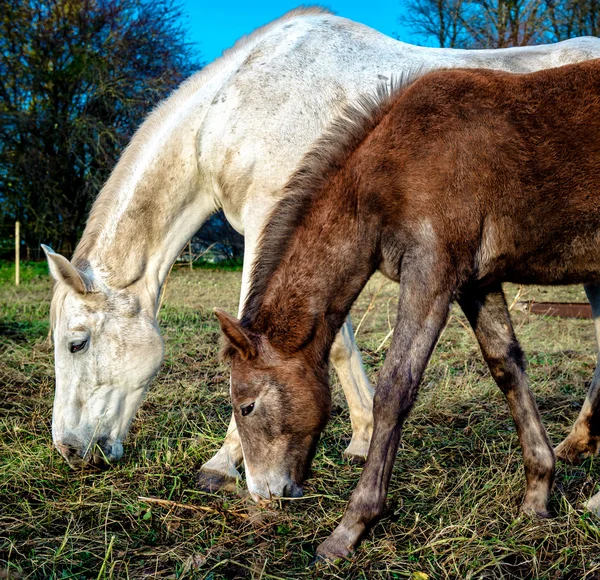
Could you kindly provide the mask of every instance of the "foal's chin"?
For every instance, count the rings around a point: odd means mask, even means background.
[[[255,503],[259,504],[266,503],[278,498],[301,498],[303,495],[303,486],[297,483],[288,478],[282,482],[270,486],[268,482],[264,482],[268,485],[258,487],[252,482],[248,481],[248,488],[251,496]]]
[[[269,467],[261,469],[246,463],[246,476],[249,493],[256,503],[267,502],[275,498],[299,498],[303,496],[303,484],[310,475],[312,463],[319,437],[312,436],[307,446],[308,452],[297,455],[293,452],[303,448],[302,444],[297,448],[288,449],[286,456],[296,460],[285,465],[283,461],[271,463]]]

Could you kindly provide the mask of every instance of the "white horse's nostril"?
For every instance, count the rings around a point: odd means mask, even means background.
[[[56,446],[60,453],[66,458],[70,456],[73,452],[72,447],[69,445],[60,442],[56,442]]]
[[[76,438],[72,437],[65,437],[65,438],[55,443],[56,447],[63,456],[67,459],[75,457],[80,457],[83,455],[82,450],[82,446],[80,442]]]

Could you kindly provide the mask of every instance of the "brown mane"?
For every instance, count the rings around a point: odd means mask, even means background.
[[[252,269],[250,288],[242,314],[242,322],[246,327],[253,323],[264,299],[271,279],[286,254],[293,233],[302,222],[310,206],[334,174],[342,170],[347,160],[383,119],[392,107],[401,90],[405,89],[424,72],[421,68],[392,78],[390,82],[380,85],[374,95],[366,94],[360,96],[354,103],[346,104],[337,118],[333,120],[324,133],[304,156],[299,167],[290,178],[284,189],[284,196],[276,205],[260,237],[256,259]],[[231,353],[228,348],[224,348],[221,355],[227,359]]]

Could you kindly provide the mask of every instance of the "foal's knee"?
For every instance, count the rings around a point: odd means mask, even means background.
[[[508,346],[505,356],[488,360],[488,364],[492,376],[500,388],[505,394],[514,386],[515,382],[526,370],[526,362],[524,354],[518,343],[514,342]]]

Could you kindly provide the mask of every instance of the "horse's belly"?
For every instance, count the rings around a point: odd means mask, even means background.
[[[486,265],[486,270],[479,276],[480,280],[518,283],[523,284],[558,285],[589,283],[600,283],[600,244],[589,243],[572,251],[558,252],[548,252],[542,249],[521,255],[504,255]]]

